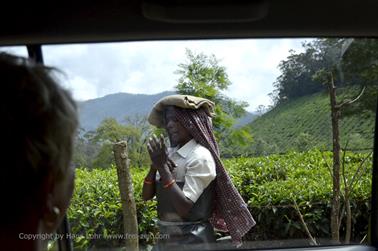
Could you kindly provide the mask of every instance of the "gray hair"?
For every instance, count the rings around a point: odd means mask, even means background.
[[[29,204],[37,198],[44,178],[51,174],[55,182],[63,179],[70,163],[73,149],[73,139],[78,124],[76,104],[68,92],[58,85],[52,74],[56,69],[34,63],[24,58],[14,56],[4,53],[0,53],[0,81],[1,85],[0,114],[2,122],[1,141],[3,145],[1,175],[0,183],[2,194],[6,194],[2,202],[1,211],[5,210],[7,214],[2,213],[1,215],[15,215],[22,216],[24,204]],[[9,220],[14,222],[14,218],[8,216]]]

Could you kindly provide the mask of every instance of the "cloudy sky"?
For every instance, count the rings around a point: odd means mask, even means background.
[[[91,44],[57,45],[43,46],[44,59],[46,64],[61,69],[65,74],[61,81],[64,86],[71,90],[76,100],[86,100],[101,97],[113,93],[121,92],[151,94],[157,93],[168,90],[173,90],[179,76],[174,73],[178,68],[178,64],[186,62],[185,52],[186,48],[198,53],[202,52],[208,55],[214,54],[220,60],[220,64],[225,66],[232,84],[225,94],[238,100],[247,101],[250,106],[246,109],[253,112],[258,105],[270,105],[268,94],[274,89],[272,85],[279,74],[278,65],[280,61],[285,59],[289,54],[289,50],[302,51],[301,45],[306,39],[245,39],[243,40],[212,40],[190,41],[163,41]],[[1,48],[21,55],[26,55],[26,48]]]

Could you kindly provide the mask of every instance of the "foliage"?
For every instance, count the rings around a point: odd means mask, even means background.
[[[340,165],[340,139],[339,137],[340,131],[339,127],[340,113],[348,106],[359,101],[365,89],[367,82],[360,83],[362,78],[361,71],[353,71],[361,66],[355,66],[355,57],[344,57],[353,43],[354,39],[320,39],[315,41],[311,44],[317,49],[317,57],[314,59],[319,62],[320,66],[312,75],[313,80],[322,84],[328,88],[330,100],[332,124],[332,140],[333,144],[332,149],[334,155],[331,174],[333,178],[333,191],[331,209],[331,227],[332,239],[338,242],[340,238],[340,225],[339,221],[340,215]],[[363,86],[359,94],[352,98],[348,99],[342,99],[338,102],[339,96],[336,92],[336,88],[340,86],[344,86],[349,83],[356,85],[359,84]],[[345,209],[348,213],[347,228],[345,238],[346,243],[349,243],[351,232],[351,219],[349,197],[349,188],[346,184],[345,191]],[[348,59],[351,61],[349,65],[349,71],[344,74],[343,65],[348,64]],[[367,58],[370,67],[372,58]],[[359,108],[358,112],[364,109]],[[355,56],[359,59],[359,54]],[[344,183],[346,183],[344,176]]]
[[[249,155],[251,154],[255,156],[265,156],[274,153],[280,152],[280,150],[274,142],[266,142],[264,139],[260,138],[254,136],[255,139],[248,152],[245,153]]]
[[[257,156],[275,153],[282,153],[290,150],[303,151],[314,148],[320,148],[331,149],[332,145],[331,128],[331,121],[329,105],[329,97],[324,93],[311,94],[313,95],[298,98],[284,103],[277,106],[270,111],[257,118],[251,123],[248,126],[254,140],[249,150],[250,154]],[[374,121],[375,116],[374,112],[367,110],[347,116],[342,116],[340,123],[340,130],[341,146],[343,149],[349,140],[348,148],[355,150],[373,148],[373,143]],[[359,89],[349,87],[339,90],[340,98],[355,96]]]
[[[297,202],[312,234],[317,238],[330,239],[329,223],[330,219],[330,198],[332,194],[332,180],[326,162],[330,165],[332,161],[332,154],[328,152],[323,153],[317,150],[303,153],[290,152],[284,155],[271,155],[267,157],[228,159],[224,163],[236,186],[244,199],[248,204],[249,208],[257,221],[257,225],[249,234],[248,239],[257,240],[307,238],[296,212],[293,208],[293,200]],[[354,241],[360,241],[367,232],[368,213],[368,204],[371,194],[371,157],[366,164],[368,169],[363,175],[351,197],[353,204],[353,237]],[[350,178],[357,168],[359,163],[365,158],[366,154],[355,154],[347,152],[346,158],[347,174]]]
[[[242,117],[246,113],[245,108],[249,105],[245,102],[241,102],[231,99],[222,93],[230,87],[231,83],[228,77],[225,67],[220,65],[218,60],[214,55],[208,56],[202,53],[196,54],[187,49],[186,52],[188,62],[179,64],[179,68],[175,73],[180,76],[176,89],[178,93],[197,96],[206,98],[216,103],[215,110],[216,115],[213,120],[214,132],[220,146],[222,152],[228,155],[234,154],[252,142],[252,138],[247,130],[243,128],[233,128],[236,119]]]
[[[301,152],[311,150],[309,149],[313,148],[313,143],[315,140],[313,136],[311,134],[302,132],[298,135],[294,141],[294,146],[293,144],[294,149],[296,149]]]
[[[378,94],[378,60],[377,62],[378,54],[378,39],[354,39],[348,50],[343,57],[342,68],[345,80],[350,82],[346,84],[357,84],[361,86],[366,86],[367,88],[361,100],[352,106],[348,107],[344,112],[349,114],[358,112],[362,110],[367,110],[376,111],[377,98]]]
[[[152,130],[144,117],[134,117],[132,118],[126,118],[126,125],[119,123],[116,119],[112,118],[104,119],[96,130],[96,131],[88,133],[83,136],[78,135],[75,146],[77,151],[74,154],[74,163],[78,166],[84,166],[92,168],[106,168],[113,164],[114,164],[114,158],[112,150],[112,143],[123,140],[128,143],[128,148],[129,158],[133,160],[133,165],[141,167],[149,164],[149,160],[146,146],[146,140]],[[95,151],[89,152],[84,150],[87,149],[92,149]]]
[[[377,85],[376,81],[378,80],[378,63],[376,59],[378,58],[378,43],[376,39],[354,39],[349,49],[345,52],[344,59],[342,62],[342,66],[344,70],[344,74],[349,75],[345,78],[352,80],[361,82],[365,85]],[[358,78],[353,79],[353,75],[355,72],[359,72]]]
[[[316,39],[302,45],[304,51],[299,53],[292,51],[287,59],[280,62],[279,67],[281,74],[274,84],[275,89],[272,94],[273,101],[277,104],[322,91],[325,87],[320,84],[319,77],[320,73],[326,70],[336,72],[335,76],[336,86],[340,87],[348,85],[361,86],[369,86],[369,92],[365,92],[363,102],[358,102],[358,111],[364,109],[375,110],[375,102],[378,91],[378,85],[376,80],[378,79],[378,64],[376,60],[378,53],[378,40],[374,39]],[[313,77],[318,75],[318,79]]]
[[[80,128],[77,132],[77,134],[75,138],[73,156],[72,161],[76,167],[84,166],[88,167],[92,167],[93,163],[92,163],[94,158],[95,158],[98,153],[100,149],[100,145],[90,143],[90,140],[93,136],[94,132],[92,131],[87,132],[82,128]]]
[[[73,238],[75,248],[82,249],[89,247],[118,247],[123,245],[123,239],[116,236],[123,233],[122,210],[118,185],[116,170],[113,165],[109,168],[105,169],[92,169],[94,170],[80,169],[76,170],[75,190],[71,205],[68,211],[68,217],[71,224],[71,232],[75,238]],[[132,172],[134,192],[136,203],[140,235],[150,236],[157,231],[153,223],[153,218],[156,218],[155,202],[143,202],[141,197],[142,185],[144,177],[147,173],[147,169],[132,168]],[[151,243],[153,239],[141,239],[141,244]]]
[[[301,153],[292,152],[284,155],[272,155],[264,157],[226,159],[224,163],[236,187],[248,205],[257,222],[257,226],[253,228],[246,238],[252,240],[261,240],[306,238],[298,216],[293,208],[293,199],[297,202],[309,228],[316,238],[329,238],[329,199],[332,193],[332,184],[326,161],[331,164],[332,156],[330,152],[323,153],[317,150]],[[97,233],[103,236],[123,233],[121,207],[115,167],[104,170],[96,169],[92,170],[82,169],[77,169],[76,176],[76,186],[74,196],[68,214],[72,229],[72,233],[78,236],[74,241],[75,247],[81,249],[88,247],[118,247],[122,245],[122,239],[91,239],[85,237]],[[358,181],[355,189],[351,196],[353,217],[353,240],[360,241],[367,231],[368,212],[371,189],[371,157],[366,163],[367,169]],[[153,218],[156,218],[156,202],[142,202],[141,197],[142,183],[148,169],[132,168],[132,173],[137,209],[140,234],[150,235],[156,233]],[[366,155],[347,152],[346,156],[347,170],[347,175],[351,175]],[[153,243],[153,239],[141,239],[141,244]]]
[[[306,51],[302,53],[295,53],[295,51],[290,51],[290,54],[287,59],[280,62],[279,67],[280,72],[281,70],[281,75],[279,76],[274,84],[276,91],[276,97],[272,97],[275,104],[284,102],[291,99],[303,96],[321,91],[324,88],[312,79],[313,74],[319,69],[319,64],[317,61],[316,53],[316,49],[312,47],[312,43],[302,44]]]

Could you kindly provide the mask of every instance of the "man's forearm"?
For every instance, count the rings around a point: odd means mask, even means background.
[[[151,168],[145,178],[143,186],[142,196],[145,201],[152,199],[155,195],[155,184],[156,174],[157,170]]]
[[[175,208],[177,212],[181,217],[185,217],[189,212],[193,206],[193,202],[185,196],[181,189],[180,188],[176,183],[173,183],[172,185],[166,188],[164,188],[165,192],[168,193]],[[163,168],[159,168],[159,172],[163,186],[172,182],[173,178],[172,174],[169,169],[167,165],[166,166],[165,164]]]

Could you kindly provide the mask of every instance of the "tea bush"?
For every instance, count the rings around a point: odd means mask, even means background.
[[[290,152],[284,155],[272,155],[264,157],[248,158],[241,158],[225,160],[224,163],[235,185],[248,205],[251,212],[257,222],[256,226],[251,231],[246,238],[256,240],[299,238],[307,238],[297,212],[293,207],[296,201],[312,235],[318,238],[330,239],[330,217],[332,190],[332,181],[328,166],[332,168],[332,153],[313,150],[305,153]],[[361,177],[357,179],[355,187],[350,196],[352,201],[353,227],[352,239],[359,242],[367,232],[371,186],[372,158],[368,157],[361,169]],[[346,153],[344,162],[346,177],[350,181],[360,164],[366,158],[367,154]],[[341,180],[342,186],[341,190],[345,189]],[[340,233],[344,233],[343,227]]]
[[[294,200],[299,205],[300,211],[314,237],[319,238],[330,238],[329,224],[330,218],[330,201],[332,194],[332,180],[327,165],[332,166],[332,154],[328,152],[323,153],[317,150],[303,153],[290,152],[284,155],[272,155],[264,157],[226,159],[224,164],[237,188],[246,202],[257,223],[247,235],[245,239],[252,240],[282,239],[295,238],[307,238],[297,212],[293,207]],[[124,240],[119,238],[90,238],[94,236],[112,236],[123,233],[122,213],[116,171],[114,166],[108,169],[96,170],[77,169],[76,176],[76,187],[70,208],[68,212],[75,247],[81,249],[88,247],[117,247],[122,246]],[[371,157],[363,165],[363,174],[357,180],[356,185],[351,195],[351,200],[353,219],[353,227],[352,240],[359,242],[367,232],[369,203],[371,188]],[[156,202],[143,202],[141,198],[142,184],[148,168],[142,169],[132,168],[133,184],[138,216],[139,232],[145,236],[152,236],[157,233],[153,220],[156,216]],[[347,153],[345,159],[346,167],[345,172],[349,181],[367,154]],[[153,238],[139,240],[142,245],[153,243]]]
[[[96,169],[92,170],[80,169],[76,169],[75,190],[68,213],[75,248],[80,249],[84,249],[88,247],[118,247],[123,245],[124,240],[116,236],[124,233],[123,229],[122,210],[116,170],[114,166],[108,169]],[[141,197],[143,180],[147,172],[147,169],[140,169],[132,168],[132,172],[134,192],[137,210],[137,215],[139,226],[139,233],[150,237],[158,232],[154,225],[153,219],[157,217],[156,212],[156,201],[143,202]],[[141,239],[141,244],[152,243],[153,239]]]

